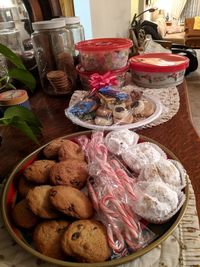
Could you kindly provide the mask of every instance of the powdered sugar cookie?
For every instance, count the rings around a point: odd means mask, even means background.
[[[152,183],[146,182],[140,182],[135,184],[134,192],[137,196],[137,199],[134,204],[133,208],[136,213],[143,218],[149,222],[158,224],[163,223],[167,221],[178,211],[185,201],[185,197],[184,193],[180,191],[176,191],[172,189],[163,182],[156,182]]]
[[[158,182],[163,182],[167,184],[171,185],[177,188],[182,188],[183,184],[181,176],[179,171],[175,165],[169,160],[168,160],[161,158],[159,161],[149,164],[144,167],[144,169],[142,169],[138,178],[139,181]]]
[[[123,151],[122,155],[121,153],[122,158],[126,164],[127,164],[130,169],[137,173],[140,173],[141,169],[145,167],[148,164],[153,163],[158,161],[162,158],[167,158],[166,155],[162,149],[156,145],[152,143],[148,142],[144,142],[138,144],[133,147],[131,147],[127,150]]]
[[[124,151],[128,149],[131,145],[131,147],[137,144],[137,143],[139,139],[139,135],[134,132],[127,129],[122,129],[124,130],[112,131],[106,135],[105,139],[105,143],[109,151],[114,154],[119,155]]]

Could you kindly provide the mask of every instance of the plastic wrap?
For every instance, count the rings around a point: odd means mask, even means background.
[[[145,246],[152,241],[155,236],[149,229],[140,222],[140,218],[134,212],[131,207],[136,200],[135,194],[133,190],[135,181],[134,177],[130,174],[122,164],[115,156],[109,154],[108,150],[104,142],[104,132],[94,132],[89,140],[86,136],[81,136],[78,140],[85,152],[87,158],[90,178],[89,178],[87,183],[89,194],[91,198],[99,219],[106,225],[109,245],[113,250],[115,256],[121,256],[125,254],[130,250],[135,251]]]

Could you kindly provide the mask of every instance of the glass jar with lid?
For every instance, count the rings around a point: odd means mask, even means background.
[[[0,22],[0,43],[8,47],[15,53],[19,56],[21,56],[22,55],[24,50],[23,47],[19,30],[18,31],[15,27],[15,23],[14,21],[10,21],[8,22]]]
[[[81,41],[85,40],[84,28],[83,27],[80,23],[80,17],[76,16],[72,17],[64,17],[51,19],[55,21],[65,19],[65,22],[66,26],[68,43],[71,48],[73,51],[73,55],[75,58],[78,54],[78,51],[75,50],[75,44]]]
[[[54,95],[60,95],[72,93],[75,85],[76,79],[76,73],[73,60],[72,51],[69,46],[67,39],[67,31],[65,28],[65,19],[61,20],[53,20],[36,22],[32,23],[33,29],[34,31],[31,36],[37,64],[39,72],[41,83],[44,90],[47,94]]]
[[[15,23],[14,21],[10,21],[8,22],[0,22],[0,43],[6,46],[11,49],[14,53],[20,57],[22,57],[23,53],[24,52],[19,30],[18,31],[15,27]],[[0,66],[1,64],[0,73],[0,77],[4,76],[7,70],[8,69],[13,66],[11,62],[6,59],[1,53],[0,55]]]
[[[75,51],[75,44],[81,41],[85,40],[84,29],[82,25],[80,23],[80,17],[77,16],[73,17],[65,17],[65,21],[68,37],[71,41],[75,57],[78,53],[79,52]]]

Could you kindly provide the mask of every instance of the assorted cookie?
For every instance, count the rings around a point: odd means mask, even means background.
[[[131,147],[125,151],[123,151],[121,155],[123,160],[132,171],[139,174],[143,167],[151,163],[158,162],[161,158],[165,158],[166,160],[166,154],[156,145],[152,143],[148,142],[141,142],[143,143],[139,143],[132,148],[133,147]]]
[[[56,159],[58,156],[58,152],[61,146],[67,141],[69,140],[67,140],[62,138],[59,138],[55,139],[47,145],[45,147],[43,150],[43,152],[44,156],[48,159]]]
[[[154,113],[156,108],[154,103],[149,100],[142,95],[142,92],[137,91],[133,88],[129,91],[117,89],[111,86],[107,86],[98,90],[98,92],[94,94],[90,94],[85,96],[85,98],[71,106],[68,111],[69,118],[71,114],[79,119],[88,123],[101,126],[122,125],[131,124],[140,120],[142,120],[150,116]]]
[[[59,161],[63,161],[71,159],[74,159],[80,161],[85,161],[85,157],[84,153],[79,145],[69,140],[65,140],[65,141],[61,147],[60,147],[58,151],[58,155]]]
[[[75,188],[68,186],[54,186],[50,191],[50,201],[53,206],[58,210],[63,213],[69,216],[80,219],[87,219],[92,217],[93,213],[93,208],[91,203],[88,197],[81,191]]]
[[[47,185],[40,185],[42,186],[37,186],[32,189],[30,189],[26,197],[26,199],[30,208],[34,214],[35,214],[42,218],[47,219],[51,219],[58,218],[59,216],[58,212],[54,209],[54,207],[51,203],[49,199],[49,194],[52,187],[53,186]]]
[[[104,225],[98,221],[94,220],[80,220],[72,223],[68,228],[64,234],[62,240],[62,247],[66,254],[70,256],[75,257],[81,262],[87,262],[91,263],[100,262],[107,260],[111,255],[111,250],[108,245],[107,237],[106,233],[106,229]]]
[[[176,166],[172,161],[161,158],[159,161],[146,165],[141,171],[138,177],[138,181],[145,181],[153,183],[156,182],[163,182],[174,187],[178,188],[182,188],[185,184],[180,175],[179,169]]]
[[[174,190],[162,182],[150,182],[142,181],[144,182],[139,182],[135,184],[134,190],[137,196],[134,206],[134,211],[143,218],[149,222],[159,224],[167,222],[180,208],[183,204],[185,200],[185,195],[182,191],[178,191]]]
[[[49,182],[49,178],[50,170],[53,165],[55,165],[55,161],[49,160],[37,160],[35,161],[25,169],[24,174],[24,175],[29,182],[33,182],[39,184],[44,184]]]
[[[34,230],[33,234],[33,238],[36,249],[43,254],[50,257],[58,259],[63,260],[66,258],[65,254],[62,249],[60,240],[63,234],[69,225],[71,223],[66,220],[52,220],[48,221],[48,220],[42,222],[38,224]]]
[[[26,167],[19,179],[17,186],[20,199],[12,210],[12,217],[14,222],[18,227],[26,229],[31,229],[35,248],[39,252],[47,256],[62,260],[69,260],[92,263],[105,261],[109,259],[114,251],[109,247],[110,243],[106,229],[104,220],[101,222],[93,218],[99,218],[94,210],[95,206],[91,194],[88,198],[87,191],[88,170],[91,166],[87,163],[85,155],[80,145],[70,140],[62,138],[58,138],[47,145],[40,154],[38,159]],[[110,132],[101,136],[108,150],[108,156],[115,161],[115,157],[123,168],[123,172],[119,172],[119,176],[132,171],[134,181],[130,184],[136,197],[134,204],[131,202],[131,207],[136,214],[151,223],[161,224],[166,222],[178,211],[185,201],[185,195],[182,191],[186,183],[185,178],[186,174],[184,169],[180,163],[174,160],[169,160],[163,150],[158,146],[149,142],[144,142],[138,143],[139,137],[135,132],[126,129]],[[113,98],[111,95],[109,101],[109,106],[106,111],[99,107],[97,112],[99,116],[111,113],[110,109],[113,104]],[[100,142],[100,139],[96,139],[96,143]],[[127,99],[126,106],[130,104]],[[124,98],[123,93],[119,97]],[[138,99],[137,93],[134,98]],[[84,142],[84,147],[88,146]],[[130,188],[127,188],[130,194]]]
[[[51,71],[47,73],[47,78],[52,86],[55,90],[57,92],[71,92],[73,87],[72,84],[71,80],[64,71],[60,70],[54,70],[56,71]]]
[[[26,228],[26,229],[33,228],[37,223],[39,218],[33,213],[29,207],[29,206],[26,199],[24,199],[22,200],[16,204],[12,211],[12,216],[14,220],[14,221],[19,227]]]
[[[53,165],[50,171],[50,180],[51,184],[56,185],[63,185],[72,186],[79,189],[83,188],[86,183],[86,182],[88,175],[87,165],[84,161],[80,161],[76,159],[70,159],[56,163],[54,166]]]
[[[17,184],[17,189],[21,197],[25,198],[28,193],[30,189],[34,188],[36,185],[36,184],[29,181],[28,181],[24,175],[22,175],[19,179],[18,186]]]
[[[136,133],[127,129],[122,129],[124,130],[112,131],[110,132],[106,135],[105,139],[105,143],[107,147],[110,152],[116,155],[118,155],[122,154],[123,151],[125,151],[131,147],[135,146],[137,143],[139,139],[139,135]]]

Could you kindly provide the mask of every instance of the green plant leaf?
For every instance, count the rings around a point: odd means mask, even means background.
[[[17,67],[21,69],[27,70],[26,69],[26,68],[23,63],[20,57],[19,57],[7,47],[2,44],[0,44],[0,53],[3,55],[9,60]]]
[[[9,125],[15,126],[18,129],[33,141],[33,142],[38,143],[39,143],[37,139],[36,135],[30,125],[25,121],[21,120],[21,118],[16,116],[14,117],[10,120]]]
[[[11,119],[16,116],[21,118],[21,120],[23,120],[27,122],[28,124],[33,126],[34,127],[38,128],[42,128],[42,126],[40,122],[32,111],[22,106],[12,106],[14,107],[9,107],[4,113],[4,119]]]
[[[30,88],[31,92],[33,92],[36,86],[36,81],[34,77],[29,71],[22,69],[13,68],[13,69],[8,70],[8,75],[12,78],[16,79],[23,83],[29,88]]]
[[[0,125],[8,125],[13,126],[17,128],[21,131],[33,141],[37,143],[38,143],[37,136],[42,133],[41,132],[42,126],[41,124],[37,118],[33,113],[33,112],[24,107],[20,106],[15,106],[7,109],[4,113],[4,117],[0,118]]]

